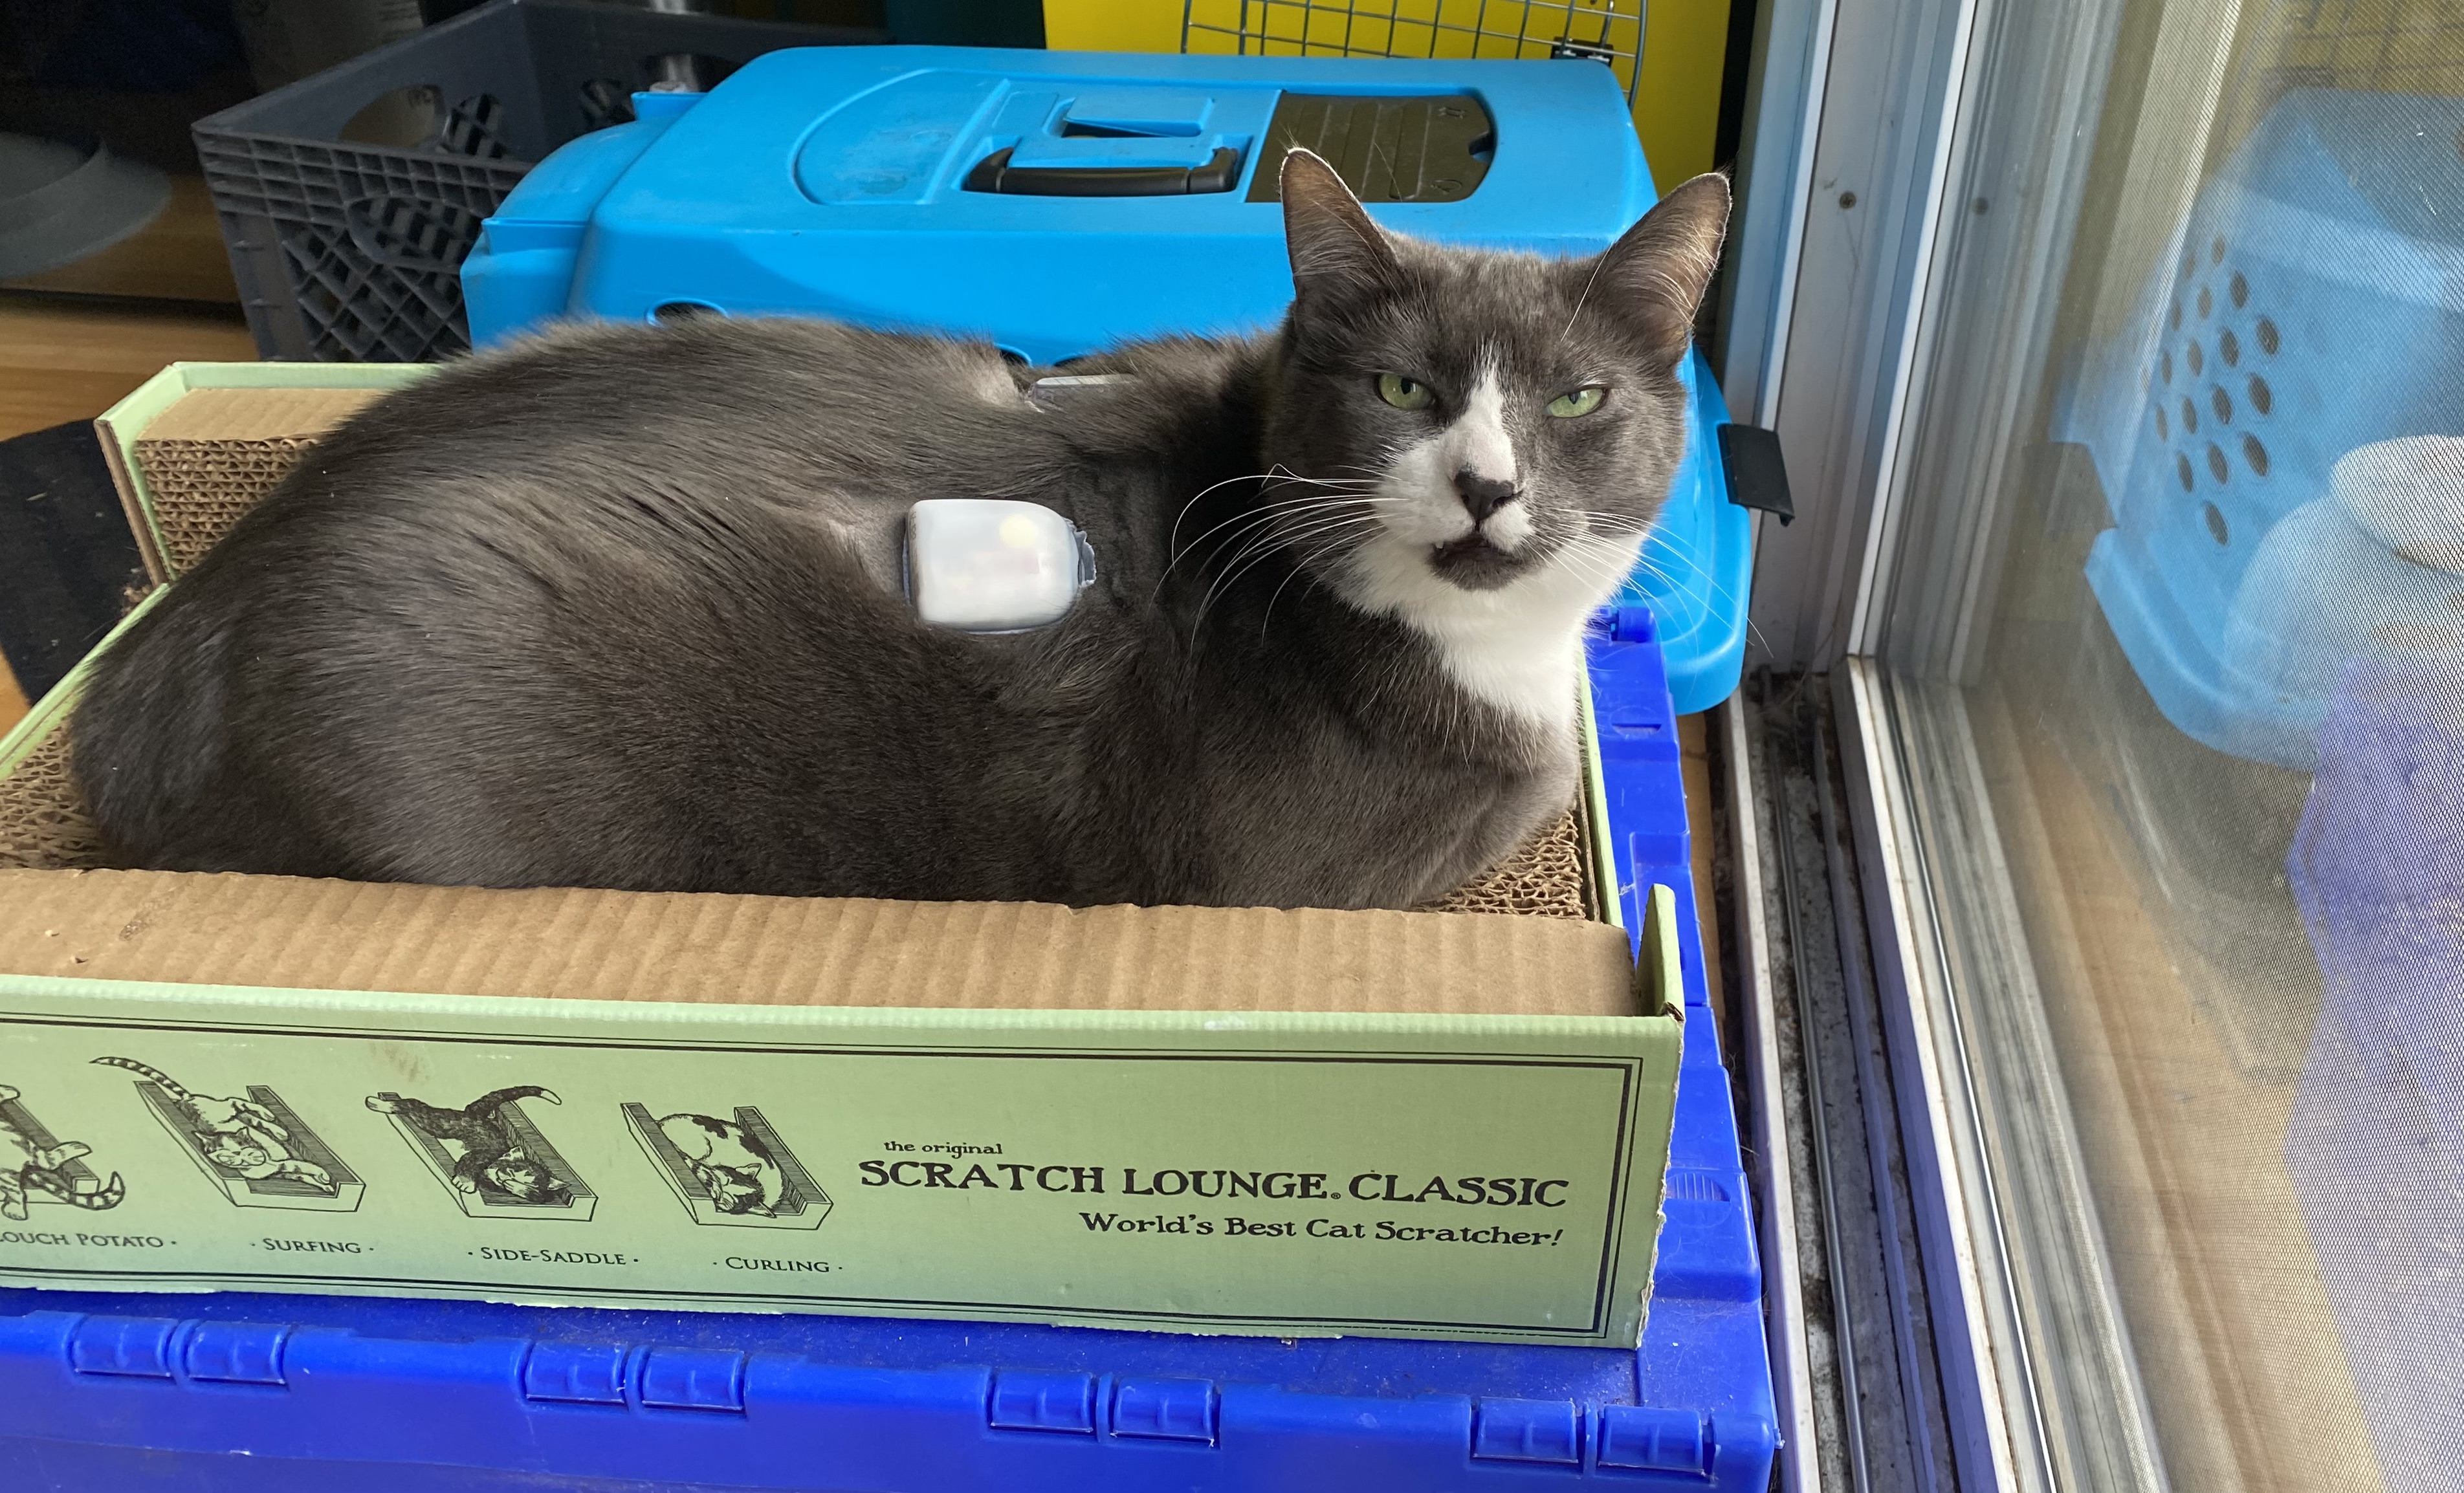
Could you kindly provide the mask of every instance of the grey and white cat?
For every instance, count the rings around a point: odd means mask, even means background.
[[[1326,164],[1297,151],[1283,165],[1284,214],[1297,296],[1281,328],[1256,339],[1131,343],[1069,370],[1133,375],[1101,394],[1042,408],[992,347],[779,318],[577,328],[456,364],[387,397],[331,436],[100,661],[73,723],[74,765],[108,844],[139,866],[456,884],[1106,903],[1406,907],[1444,893],[1502,857],[1573,799],[1581,628],[1629,570],[1682,453],[1686,411],[1676,371],[1725,232],[1728,188],[1714,176],[1680,187],[1601,255],[1581,261],[1441,248],[1382,232]],[[899,525],[912,503],[954,494],[1028,499],[1067,515],[1091,539],[1100,578],[1065,621],[1023,635],[970,636],[918,625],[901,594]]]

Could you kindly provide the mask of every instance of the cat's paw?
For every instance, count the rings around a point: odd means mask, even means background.
[[[400,1105],[400,1096],[387,1090],[369,1097],[364,1101],[366,1108],[377,1112],[389,1114],[396,1112]]]

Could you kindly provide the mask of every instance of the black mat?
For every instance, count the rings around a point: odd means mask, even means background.
[[[30,701],[49,691],[121,618],[131,595],[145,584],[141,558],[114,489],[92,423],[78,421],[0,443],[0,649]]]

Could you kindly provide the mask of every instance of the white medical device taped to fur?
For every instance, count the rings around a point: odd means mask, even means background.
[[[1081,533],[1056,511],[1022,500],[968,499],[925,500],[911,508],[907,526],[906,575],[909,596],[919,619],[928,625],[971,632],[1014,632],[1048,626],[1067,615],[1080,591],[1094,580],[1093,553]]]

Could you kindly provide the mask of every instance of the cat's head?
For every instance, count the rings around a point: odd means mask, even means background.
[[[754,1214],[764,1217],[773,1216],[773,1211],[764,1201],[760,1186],[757,1178],[738,1169],[714,1166],[707,1169],[706,1185],[711,1201],[718,1212],[731,1215]]]
[[[210,1141],[210,1148],[206,1153],[208,1160],[218,1166],[238,1171],[267,1164],[271,1159],[270,1153],[261,1146],[245,1142],[233,1137],[218,1137]]]
[[[563,1204],[572,1200],[567,1186],[542,1164],[516,1153],[484,1168],[484,1175],[492,1186],[521,1202]]]
[[[1677,370],[1724,239],[1730,195],[1724,178],[1704,175],[1676,188],[1603,253],[1583,260],[1441,247],[1382,231],[1326,162],[1297,149],[1283,164],[1282,199],[1297,296],[1284,329],[1278,392],[1265,441],[1269,461],[1300,478],[1267,491],[1286,547],[1354,605],[1433,626],[1510,611],[1538,601],[1582,615],[1610,595],[1631,566],[1683,451],[1688,410]]]

